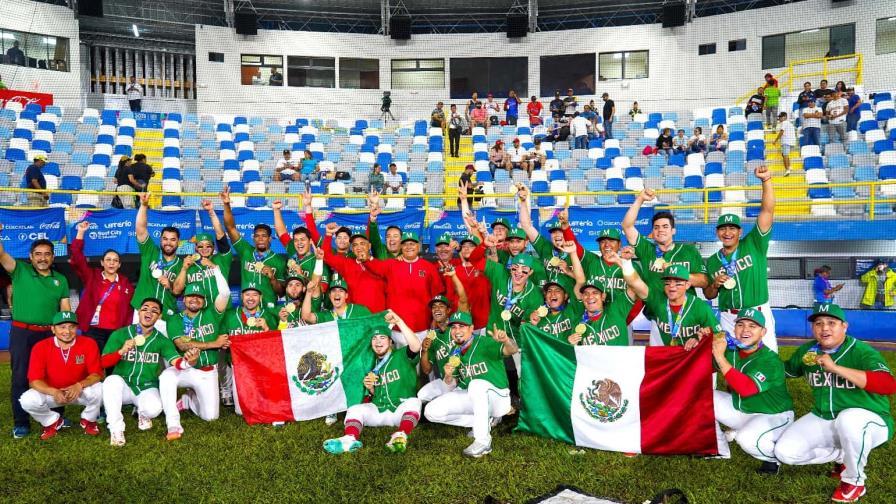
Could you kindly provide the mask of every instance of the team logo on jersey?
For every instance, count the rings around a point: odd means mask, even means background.
[[[77,365],[82,365],[85,361],[85,356],[82,354],[76,356],[75,363]]]
[[[299,390],[309,395],[317,395],[321,394],[330,388],[339,378],[341,371],[338,367],[333,368],[326,355],[313,351],[309,351],[300,357],[297,367],[297,374],[291,377],[293,382]]]
[[[587,388],[586,391],[580,394],[580,403],[588,414],[595,419],[602,423],[614,422],[623,416],[627,410],[628,400],[623,399],[621,388],[619,384],[609,379],[592,380],[592,386]]]

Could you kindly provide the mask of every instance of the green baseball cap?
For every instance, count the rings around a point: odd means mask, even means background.
[[[717,228],[724,226],[733,226],[741,228],[741,221],[738,215],[728,213],[730,214],[723,214],[718,217],[717,224]]]
[[[297,272],[293,272],[293,270],[290,270],[290,274],[287,275],[285,282],[287,285],[291,280],[296,280],[300,281],[303,285],[307,285],[309,279],[303,275]]]
[[[417,232],[407,231],[401,234],[400,242],[403,243],[407,241],[413,241],[418,243],[420,242]]]
[[[689,280],[689,276],[690,272],[686,266],[681,264],[673,264],[668,267],[664,270],[662,277],[664,279],[671,278],[683,280]]]
[[[444,233],[438,237],[435,243],[435,245],[446,244],[450,245],[452,241],[452,237],[449,233]]]
[[[545,228],[550,232],[554,231],[555,230],[560,230],[562,229],[560,221],[557,219],[551,219],[545,224]]]
[[[357,238],[362,238],[366,240],[369,240],[368,236],[363,232],[358,231],[353,233],[352,233],[350,237],[350,243],[354,241]]]
[[[449,325],[461,324],[469,326],[473,325],[473,321],[470,313],[461,311],[457,311],[452,314],[449,319],[448,324]]]
[[[428,304],[430,307],[435,303],[439,302],[445,304],[446,306],[450,306],[450,302],[446,296],[442,295],[436,295]]]
[[[568,294],[572,293],[574,285],[571,278],[564,274],[555,274],[540,282],[541,289],[544,291],[551,285],[557,285]]]
[[[472,243],[476,246],[478,246],[481,242],[481,241],[477,236],[471,235],[466,235],[461,239],[460,243],[461,245],[466,242],[468,242]]]
[[[187,286],[183,294],[184,297],[189,296],[197,296],[205,298],[205,295],[201,288],[199,284],[194,283]]]
[[[529,267],[530,269],[534,267],[535,258],[530,255],[525,253],[521,253],[513,257],[510,261],[510,266],[516,265],[520,265]]]
[[[69,311],[62,311],[55,314],[52,319],[51,325],[58,325],[66,323],[78,324],[78,321],[76,313]]]
[[[253,290],[257,292],[261,293],[261,291],[257,284],[254,282],[249,282],[241,291],[241,292],[245,292],[249,290]]]
[[[815,303],[813,309],[813,313],[808,316],[808,319],[811,323],[816,318],[820,316],[828,316],[836,318],[846,323],[846,320],[845,314],[840,306],[832,303]]]
[[[594,276],[589,277],[580,289],[580,293],[583,292],[586,287],[592,287],[602,292],[607,292],[606,282],[603,277]]]
[[[514,227],[509,230],[507,235],[507,239],[519,239],[526,240],[527,238],[525,231],[520,228]]]
[[[194,238],[194,242],[197,244],[203,241],[207,241],[213,244],[215,243],[215,241],[212,235],[208,233],[197,233]]]
[[[750,320],[763,327],[765,327],[766,321],[763,313],[759,309],[755,308],[748,308],[739,311],[737,316],[735,322],[742,320]]]
[[[347,282],[341,277],[335,277],[330,280],[329,285],[329,289],[331,290],[335,288],[339,288],[343,290],[348,291]]]
[[[371,331],[371,339],[378,336],[383,336],[391,338],[391,331],[389,327],[385,326],[375,326]]]
[[[501,217],[500,217],[491,223],[490,228],[494,230],[495,226],[501,225],[505,227],[506,227],[509,231],[512,227],[508,219]]]
[[[605,228],[600,231],[598,235],[597,240],[599,242],[603,239],[608,239],[612,240],[621,241],[621,235],[618,229],[614,228]]]

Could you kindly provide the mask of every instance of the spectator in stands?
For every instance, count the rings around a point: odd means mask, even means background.
[[[24,178],[25,187],[29,189],[35,189],[46,190],[46,181],[42,171],[43,166],[45,165],[47,160],[46,156],[40,154],[33,157],[33,163],[25,169]],[[28,206],[35,207],[43,207],[47,206],[49,195],[45,192],[29,192],[27,195]]]
[[[471,113],[471,127],[481,126],[481,127],[485,128],[487,134],[489,124],[488,117],[486,111],[483,107],[482,103],[477,101],[475,107]]]
[[[4,90],[8,88],[2,80],[2,76],[0,76],[0,90]]]
[[[533,147],[526,156],[526,158],[530,165],[532,170],[541,168],[544,164],[547,158],[546,151],[543,149],[540,137],[533,140]]]
[[[885,260],[880,260],[874,267],[870,269],[860,277],[860,281],[867,286],[859,306],[863,309],[889,309],[893,307],[894,303],[894,294],[896,294],[896,272],[893,271]]]
[[[484,192],[483,185],[482,183],[474,183],[472,179],[475,169],[474,164],[467,164],[459,179],[458,186],[467,190],[461,192],[461,193],[465,192],[467,195],[467,203],[469,208],[472,209],[474,205],[474,202],[481,200],[481,196]],[[461,208],[462,206],[460,197],[458,200],[458,207]]]
[[[143,90],[141,85],[136,82],[136,76],[131,76],[128,86],[126,90],[126,94],[129,104],[130,110],[133,112],[141,112],[142,108],[141,104],[142,102]]]
[[[389,164],[389,173],[384,175],[384,182],[385,194],[402,194],[404,191],[403,182],[401,177],[397,170],[397,166],[395,162]]]
[[[576,113],[577,105],[578,107],[577,99],[574,95],[574,91],[571,87],[567,91],[567,96],[563,98],[564,110],[564,115],[571,118]]]
[[[846,119],[847,121],[847,131],[853,131],[857,129],[857,126],[860,116],[859,108],[862,102],[860,95],[856,94],[854,88],[851,87],[847,89],[847,100],[849,108]]]
[[[842,289],[845,284],[841,283],[835,286],[829,281],[831,269],[828,265],[824,265],[814,271],[815,277],[813,287],[815,302],[821,304],[829,304],[834,302],[834,294]]]
[[[490,125],[499,125],[499,120],[498,116],[500,112],[501,108],[496,100],[495,102],[493,93],[488,93],[486,101],[484,104],[484,108],[489,121]]]
[[[592,130],[592,125],[584,116],[576,112],[573,115],[570,125],[570,133],[574,139],[574,149],[587,149],[588,147],[589,134]]]
[[[784,112],[779,113],[777,127],[778,134],[773,143],[779,143],[780,141],[784,168],[785,168],[784,177],[789,176],[791,172],[790,159],[790,152],[796,145],[796,131],[794,126],[788,119],[788,114]]]
[[[723,152],[726,150],[728,142],[728,135],[723,125],[718,125],[715,133],[711,137],[709,147],[711,151],[718,151]]]
[[[807,107],[809,102],[815,100],[815,94],[812,88],[811,82],[804,82],[803,91],[797,96],[797,101],[801,110]]]
[[[564,101],[560,97],[560,92],[559,90],[555,92],[555,97],[549,104],[549,110],[552,116],[552,117],[556,117],[564,114]]]
[[[448,129],[449,153],[451,157],[459,157],[459,150],[460,138],[465,126],[463,117],[458,113],[456,104],[452,104],[450,107],[450,111],[448,119]]]
[[[609,94],[605,92],[601,95],[604,102],[602,113],[603,123],[603,127],[605,131],[605,137],[609,139],[613,139],[612,129],[616,110],[614,101],[610,99]]]
[[[140,184],[134,176],[133,169],[133,160],[127,156],[123,156],[120,160],[114,177],[116,182],[116,192],[126,193],[139,192],[145,189]],[[134,195],[117,196],[121,208],[136,208],[138,198]]]
[[[823,113],[827,112],[826,111],[827,105],[830,100],[834,90],[828,87],[828,81],[823,79],[820,82],[819,88],[814,91],[814,94],[816,98],[816,106],[820,108]]]
[[[285,149],[282,153],[282,158],[276,163],[275,170],[273,177],[273,181],[291,180],[296,181],[300,180],[299,172],[297,170],[297,165],[294,160],[291,159],[291,150]]]
[[[770,87],[778,87],[778,80],[770,73],[766,73],[764,77],[765,82],[764,86],[766,89]]]
[[[269,86],[283,86],[283,74],[279,72],[277,68],[271,68],[271,74],[269,78]]]
[[[845,95],[847,91],[847,87],[844,81],[841,80],[836,83],[835,86],[834,90],[839,92],[845,96]]]
[[[305,150],[303,159],[301,161],[301,172],[300,179],[303,179],[307,181],[311,179],[314,174],[318,173],[318,161],[314,159],[312,154],[310,150]]]
[[[847,99],[843,97],[841,92],[835,90],[830,96],[830,101],[828,102],[825,114],[828,120],[828,131],[829,141],[834,141],[834,132],[838,136],[840,143],[845,144],[847,140],[846,129],[846,117],[849,110],[849,104]]]
[[[381,171],[381,167],[379,163],[374,163],[371,174],[369,175],[368,182],[367,192],[370,193],[375,191],[377,193],[383,193],[385,183],[384,176]]]
[[[762,114],[763,109],[765,101],[764,92],[764,88],[759,87],[754,95],[751,96],[746,105],[745,109],[745,113],[748,118],[752,114]]]
[[[140,192],[146,192],[149,182],[155,173],[152,167],[146,163],[146,155],[141,153],[136,155],[134,158],[134,163],[131,167],[131,173],[133,176],[134,187]]]
[[[519,169],[524,170],[531,176],[531,167],[527,160],[527,152],[525,148],[521,147],[519,138],[514,138],[511,147],[507,149],[506,155],[504,156],[505,162],[505,168],[510,172],[514,169]]]
[[[493,178],[496,170],[496,169],[505,167],[505,162],[506,152],[503,148],[503,141],[499,139],[489,151],[489,167]]]
[[[595,131],[595,127],[598,123],[598,117],[596,113],[594,108],[590,105],[584,105],[583,110],[579,115],[583,117],[588,121],[591,126],[591,131],[594,132]]]
[[[673,141],[671,132],[671,128],[664,128],[661,135],[657,139],[655,145],[655,153],[661,153],[667,157],[669,157],[673,152]]]
[[[445,114],[443,108],[444,105],[442,101],[440,101],[436,104],[436,108],[432,111],[431,116],[431,121],[430,126],[436,128],[444,129],[446,125],[446,121]]]
[[[639,107],[638,101],[634,101],[630,109],[629,114],[632,120],[634,120],[635,116],[638,114],[643,114],[643,112]]]
[[[781,93],[780,89],[775,85],[769,85],[767,81],[767,85],[764,89],[765,102],[764,107],[765,117],[765,121],[768,126],[773,129],[776,127],[777,117],[779,104]]]
[[[805,145],[820,145],[820,134],[821,120],[823,113],[816,105],[815,101],[810,101],[807,106],[802,112],[803,123],[802,124],[802,129]]]
[[[688,142],[688,146],[689,152],[694,153],[704,153],[706,150],[707,139],[703,133],[701,127],[695,127],[693,133]]]
[[[14,40],[11,47],[7,50],[6,55],[6,64],[22,66],[26,66],[26,61],[24,53],[19,47],[19,40]]]
[[[683,129],[679,129],[675,137],[673,137],[673,148],[676,153],[687,153],[688,147],[689,137],[685,136],[685,132]]]
[[[570,135],[570,131],[569,118],[562,115],[554,116],[554,121],[548,135],[543,140],[549,142],[563,141],[567,140]]]
[[[479,102],[478,97],[478,93],[475,91],[473,91],[470,99],[467,104],[465,112],[466,118],[469,123],[472,123],[471,117],[472,113],[476,107],[476,104]]]
[[[518,118],[520,101],[515,90],[509,90],[509,96],[504,103],[504,107],[506,119],[506,123],[509,125],[516,125]]]
[[[530,102],[527,106],[527,113],[529,117],[529,121],[531,126],[537,126],[542,124],[543,122],[541,115],[542,114],[543,106],[538,100],[534,94],[530,100]]]

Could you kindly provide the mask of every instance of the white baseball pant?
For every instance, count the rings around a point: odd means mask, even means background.
[[[426,418],[431,422],[445,424],[459,427],[472,428],[475,441],[485,445],[490,445],[491,441],[490,427],[492,418],[501,418],[511,410],[510,392],[508,388],[499,389],[486,380],[480,379],[473,379],[466,390],[456,388],[438,397],[428,404],[425,413]]]
[[[407,398],[397,407],[395,411],[386,411],[380,412],[375,404],[369,403],[359,404],[349,407],[345,415],[345,425],[348,426],[353,423],[356,425],[360,423],[358,428],[367,427],[382,427],[389,426],[398,427],[402,420],[403,416],[408,415],[415,416],[418,421],[423,407],[420,399],[416,398]]]
[[[778,346],[776,338],[776,324],[769,302],[758,307],[765,317],[766,325],[766,335],[762,338],[762,343],[771,350],[778,353]],[[724,310],[720,312],[720,324],[723,330],[729,333],[733,336],[735,322],[737,315]]]
[[[32,388],[22,394],[19,400],[22,408],[44,427],[51,426],[59,420],[60,415],[51,409],[73,403],[60,404],[56,402],[53,396],[39,392]],[[80,395],[74,403],[85,406],[80,418],[95,423],[99,414],[103,399],[102,384],[97,383],[82,390]]]
[[[719,423],[736,431],[736,440],[741,449],[752,457],[762,461],[773,462],[777,461],[774,455],[775,443],[789,425],[793,423],[794,415],[793,411],[789,411],[775,414],[757,414],[744,413],[734,408],[731,394],[722,391],[714,390],[714,406],[716,421],[717,438],[720,455],[726,458],[730,458],[730,452],[726,438],[719,428]]]
[[[123,404],[133,404],[137,406],[138,414],[147,418],[156,418],[162,411],[162,405],[159,390],[155,388],[147,389],[136,396],[122,377],[118,375],[110,375],[102,383],[103,402],[107,420],[107,425],[110,432],[125,432],[125,424],[122,409]]]
[[[449,392],[453,389],[447,385],[442,379],[434,378],[417,392],[417,397],[424,402],[429,402]]]
[[[651,321],[650,328],[650,334],[649,339],[648,346],[665,346],[660,333],[658,327],[654,321]]]
[[[177,391],[179,387],[191,389],[189,405],[191,411],[206,422],[218,419],[220,406],[218,383],[218,376],[216,366],[209,370],[202,370],[195,368],[188,368],[180,371],[174,367],[169,367],[162,372],[159,378],[159,390],[168,430],[182,429],[180,414],[177,407],[178,396]]]
[[[866,475],[864,471],[871,450],[887,441],[888,437],[888,428],[883,419],[877,414],[862,408],[843,409],[834,420],[825,420],[811,413],[800,418],[787,428],[776,444],[775,457],[783,463],[790,465],[803,465],[822,464],[836,461],[845,465],[845,469],[841,474],[841,481],[858,486],[864,485]]]

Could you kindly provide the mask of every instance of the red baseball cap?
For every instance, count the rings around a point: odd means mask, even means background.
[[[503,145],[504,142],[502,140],[498,139],[499,140],[496,140],[495,144],[498,145]]]
[[[519,138],[514,138],[513,141],[513,143],[518,143],[520,142]]]

